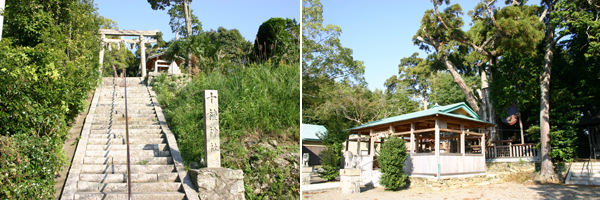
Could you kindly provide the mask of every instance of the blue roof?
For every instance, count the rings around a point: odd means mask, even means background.
[[[320,125],[306,124],[302,124],[301,127],[301,136],[303,141],[319,141],[321,140],[317,137],[317,133],[323,134],[323,133],[327,132],[327,130],[324,126]]]
[[[463,102],[449,105],[443,106],[436,105],[429,109],[397,116],[387,118],[370,122],[365,124],[348,129],[349,131],[354,130],[366,128],[396,122],[408,120],[422,117],[434,115],[443,115],[462,119],[494,125],[494,124],[481,120],[479,116]],[[453,112],[458,110],[461,109],[467,113],[467,115],[454,113]]]

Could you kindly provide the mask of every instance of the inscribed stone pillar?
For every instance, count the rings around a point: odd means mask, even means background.
[[[218,99],[218,94],[217,90],[204,90],[204,117],[205,153],[205,157],[206,167],[211,168],[217,168],[221,167],[220,152],[219,124]]]
[[[146,76],[146,63],[145,46],[145,40],[143,35],[141,35],[139,36],[140,44],[140,50],[141,62],[142,78],[145,78]]]

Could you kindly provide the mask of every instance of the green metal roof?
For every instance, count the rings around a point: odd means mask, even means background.
[[[321,140],[317,137],[317,133],[321,133],[322,134],[326,132],[327,132],[327,130],[324,126],[320,125],[306,124],[301,124],[301,133],[302,141],[319,141]]]
[[[431,108],[427,110],[420,111],[406,114],[392,117],[370,122],[365,124],[348,129],[348,131],[360,129],[391,123],[413,119],[437,114],[442,115],[473,121],[490,124],[493,124],[488,122],[481,120],[479,116],[463,102],[449,105],[443,106],[436,105]],[[461,108],[471,116],[464,116],[466,115],[452,113],[452,112]]]

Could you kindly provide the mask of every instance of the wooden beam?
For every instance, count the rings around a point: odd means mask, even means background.
[[[465,134],[472,135],[480,136],[484,136],[486,134],[473,132],[465,131]]]
[[[447,132],[451,132],[461,134],[462,132],[461,130],[457,130],[445,128],[440,128],[440,131]]]
[[[138,43],[141,42],[137,39],[130,40],[126,39],[104,39],[104,42],[109,43]],[[157,43],[157,40],[155,39],[145,39],[144,42],[147,43]]]
[[[416,130],[412,133],[414,134],[426,132],[430,132],[435,131],[435,128],[427,128],[429,129],[424,129]],[[403,132],[398,132],[391,135],[410,135],[411,133],[411,131],[405,131]]]
[[[141,35],[148,36],[156,36],[159,31],[158,29],[156,30],[120,30],[104,29],[100,29],[99,32],[100,34],[109,35],[128,36],[137,36]]]

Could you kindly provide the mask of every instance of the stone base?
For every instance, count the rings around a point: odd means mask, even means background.
[[[303,166],[302,167],[302,172],[301,176],[302,180],[302,185],[309,185],[311,183],[311,179],[310,175],[313,171],[313,167]]]
[[[341,169],[340,172],[340,189],[342,193],[360,193],[360,180],[361,170],[359,169]]]
[[[245,190],[243,181],[244,177],[242,170],[234,170],[226,168],[202,168],[200,169],[190,169],[190,175],[197,188],[199,197],[202,200],[217,200],[221,199],[240,200],[245,200],[244,192]]]

